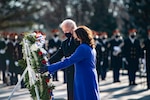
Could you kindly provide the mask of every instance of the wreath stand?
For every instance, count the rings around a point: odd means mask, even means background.
[[[22,75],[20,79],[17,83],[15,87],[11,93],[11,94],[8,98],[8,100],[11,100],[11,98],[19,85],[20,85],[21,82],[25,76],[25,75],[27,72],[28,70],[29,80],[30,86],[34,85],[35,89],[36,96],[37,100],[40,100],[39,92],[37,86],[35,84],[36,80],[36,76],[34,71],[31,67],[31,60],[30,62],[31,58],[30,60],[31,56],[31,52],[29,51],[31,51],[29,47],[28,42],[27,40],[23,39],[24,46],[25,52],[24,50],[27,64],[27,66]]]

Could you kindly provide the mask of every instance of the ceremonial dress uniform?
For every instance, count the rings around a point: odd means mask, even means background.
[[[15,72],[17,76],[18,74],[22,75],[24,70],[21,66],[18,65],[18,61],[22,59],[23,58],[22,47],[22,46],[19,41],[18,41],[15,46],[15,64],[16,62],[15,66],[16,72]],[[21,82],[21,88],[24,88],[25,87],[24,78]]]
[[[98,76],[98,83],[100,81],[101,67],[100,63],[101,55],[101,43],[99,41],[101,40],[98,38],[96,39],[95,37],[96,46],[96,50],[97,54],[96,57],[96,68]]]
[[[11,85],[15,85],[16,84],[18,80],[17,79],[17,74],[16,76],[17,69],[16,69],[14,61],[15,61],[15,44],[13,40],[12,42],[12,39],[9,39],[9,42],[7,44],[6,57],[6,61],[8,65],[9,71],[11,73],[10,82],[11,80]],[[10,37],[12,38],[13,36],[12,35],[14,34],[11,34]]]
[[[108,61],[109,49],[108,48],[109,44],[106,39],[104,40],[103,38],[101,41],[101,51],[100,49],[101,53],[100,59],[102,60],[100,60],[101,72],[101,76],[102,80],[105,80],[108,67]]]
[[[122,67],[122,53],[121,52],[117,54],[115,53],[116,51],[115,52],[114,48],[119,46],[122,42],[122,40],[116,41],[117,40],[113,40],[109,43],[111,44],[110,48],[111,52],[111,67],[113,70],[113,82],[120,82],[119,78],[120,74],[119,72],[121,67]]]
[[[147,82],[147,89],[150,89],[150,35],[144,42],[144,48],[143,48],[146,52],[146,72],[147,76],[146,74]],[[150,34],[150,29],[149,32]]]
[[[56,33],[53,38],[49,40],[48,44],[48,48],[50,56],[54,56],[52,55],[55,54],[57,50],[58,50],[61,45],[61,41]],[[53,81],[58,81],[58,79],[57,70],[53,75]],[[54,60],[53,61],[58,61],[56,60],[58,59]],[[53,63],[54,63],[55,62],[53,62]]]
[[[120,34],[119,30],[115,30],[113,34],[114,38],[114,40],[113,38],[110,42],[111,58],[111,67],[113,70],[113,82],[115,83],[116,82],[120,82],[119,75],[120,77],[120,72],[119,74],[120,69],[122,66],[122,48],[123,40]]]
[[[97,56],[99,53],[99,63],[98,61],[99,65],[100,68],[99,69],[102,81],[103,80],[105,80],[108,67],[108,56],[109,52],[108,47],[109,47],[108,38],[107,40],[108,36],[106,32],[102,32],[100,35],[99,43],[100,45],[98,50],[97,51]]]
[[[6,64],[5,59],[5,54],[6,50],[5,52],[6,46],[5,42],[3,38],[1,38],[0,41],[0,69],[2,72],[3,83],[5,83],[6,82],[5,77]]]
[[[129,81],[129,85],[136,85],[135,79],[136,77],[136,71],[138,71],[139,67],[139,60],[142,56],[142,50],[140,45],[140,41],[136,38],[134,37],[137,35],[134,35],[134,31],[132,29],[129,34],[130,35],[129,38],[125,39],[124,44],[124,49],[123,47],[124,53],[124,57],[126,58],[127,64],[128,75]],[[132,34],[133,32],[133,36],[132,38]]]

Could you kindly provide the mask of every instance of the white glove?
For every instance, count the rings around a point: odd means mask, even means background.
[[[103,65],[103,61],[101,61],[100,63],[101,67]]]
[[[57,48],[55,47],[50,49],[47,51],[51,54],[55,52],[56,50],[57,52]]]
[[[139,63],[141,64],[142,63],[142,59],[140,57],[139,59]]]
[[[105,48],[103,47],[101,47],[101,51],[104,52],[105,50]]]
[[[5,50],[1,49],[0,52],[0,54],[4,54],[5,52]]]
[[[53,52],[56,52],[57,50],[57,48],[55,46],[53,49]]]
[[[128,66],[128,60],[127,62],[126,58],[122,58],[122,61],[126,63]]]
[[[118,52],[121,52],[121,48],[118,46],[114,46],[114,48],[113,49]]]
[[[121,52],[121,48],[118,46],[114,46],[113,50],[114,48],[113,55],[116,56]]]
[[[18,62],[16,61],[14,62],[15,66],[18,66]]]
[[[142,59],[142,63],[145,64],[146,64],[146,60],[144,59]]]
[[[10,62],[7,58],[6,61],[6,65],[9,66]]]
[[[108,60],[111,60],[111,58],[112,57],[108,56]]]

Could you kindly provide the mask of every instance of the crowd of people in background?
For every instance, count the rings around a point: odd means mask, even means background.
[[[147,83],[147,89],[150,89],[150,30],[147,31],[147,39],[144,40],[144,42],[139,40],[137,36],[137,30],[135,29],[130,29],[128,32],[128,37],[123,37],[121,32],[118,30],[113,30],[112,35],[109,39],[107,32],[97,32],[93,31],[95,41],[96,45],[97,57],[97,61],[96,65],[98,77],[98,81],[100,82],[100,78],[102,81],[106,79],[108,70],[112,70],[113,74],[113,83],[120,82],[119,75],[120,77],[120,69],[126,69],[128,73],[127,72],[129,82],[129,86],[132,85],[137,85],[136,80],[136,72],[141,69],[138,67],[142,64],[145,64]],[[22,58],[22,48],[20,43],[22,39],[23,35],[24,34],[10,33],[4,32],[0,34],[0,76],[1,74],[0,79],[5,83],[8,85],[14,85],[17,83],[18,79],[18,74],[22,74],[23,73],[23,69],[19,66],[18,65],[18,60]],[[48,41],[46,45],[44,45],[48,47],[45,47],[51,58],[53,56],[62,44],[62,40],[59,35],[60,35],[60,31],[56,29],[57,30],[52,30],[50,34],[54,35]],[[53,81],[59,81],[58,79],[57,71],[53,76]],[[67,81],[66,71],[65,69],[63,70],[64,74],[64,83],[68,82]],[[53,59],[53,61],[58,61],[58,58],[60,58],[61,57],[56,58],[55,56],[56,60]],[[67,51],[65,56],[69,55]],[[24,87],[23,82],[22,83],[22,87]]]
[[[18,65],[18,60],[22,58],[23,54],[22,53],[22,47],[20,43],[23,37],[23,34],[12,33],[4,32],[0,34],[0,68],[2,77],[0,77],[2,79],[3,83],[6,83],[8,85],[15,85],[18,81],[18,75],[23,73],[23,69]],[[20,82],[23,84],[20,86],[24,87],[23,82]]]
[[[147,80],[147,89],[150,89],[150,74],[149,76],[150,70],[150,64],[149,60],[150,56],[150,30],[147,31],[147,37],[144,41],[144,42],[139,39],[137,35],[137,30],[133,28],[129,30],[128,31],[128,35],[127,37],[123,37],[123,36],[119,30],[115,30],[112,32],[112,36],[109,38],[108,39],[108,34],[105,32],[98,33],[94,31],[96,44],[97,44],[96,51],[97,49],[97,72],[100,77],[101,75],[101,79],[104,80],[106,79],[107,71],[111,69],[112,69],[113,75],[113,83],[120,82],[119,75],[120,77],[120,70],[122,69],[127,70],[128,79],[129,83],[129,86],[133,85],[137,85],[136,80],[136,73],[137,71],[141,72],[141,68],[146,70],[145,71]]]

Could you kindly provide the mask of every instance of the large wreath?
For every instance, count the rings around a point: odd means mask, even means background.
[[[35,32],[28,33],[24,33],[24,35],[23,40],[27,41],[27,43],[29,47],[30,50],[27,51],[30,53],[29,60],[30,58],[31,67],[35,73],[36,75],[36,80],[35,84],[34,83],[31,87],[29,77],[27,73],[25,76],[25,81],[26,85],[29,90],[31,95],[34,100],[36,99],[36,96],[35,89],[34,85],[36,85],[38,89],[39,95],[41,100],[48,100],[52,99],[52,94],[53,96],[52,92],[55,87],[52,83],[50,79],[51,77],[49,73],[46,73],[42,74],[38,73],[38,69],[44,65],[48,63],[47,53],[45,49],[44,50],[43,46],[45,42],[45,37],[47,36],[43,33],[39,31],[35,31]],[[25,51],[26,48],[24,48],[25,43],[22,41],[21,43],[22,47],[23,57],[20,61],[19,59],[19,65],[23,68],[25,69],[27,66],[26,56]]]

